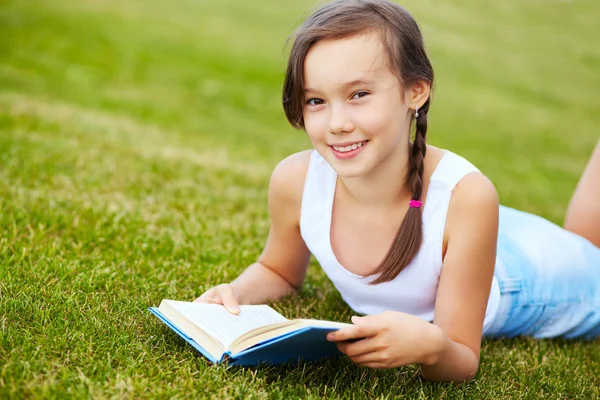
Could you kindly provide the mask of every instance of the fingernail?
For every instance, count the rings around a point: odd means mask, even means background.
[[[228,310],[229,312],[234,314],[238,314],[240,313],[240,309],[236,307],[230,307],[232,308],[228,308]]]
[[[329,341],[333,341],[335,339],[335,335],[331,333],[327,335],[326,338]]]
[[[352,322],[355,323],[358,321],[361,321],[359,320],[363,317],[356,316],[352,316],[351,319]]]

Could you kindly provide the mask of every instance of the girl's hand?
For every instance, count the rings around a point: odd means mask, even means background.
[[[427,365],[431,365],[435,363],[449,340],[440,328],[417,317],[403,313],[389,311],[381,314],[362,317],[352,317],[353,325],[328,334],[327,339],[336,342],[339,350],[357,363],[372,368],[393,368],[417,363]],[[358,339],[362,340],[349,342]]]
[[[224,306],[229,312],[236,315],[240,313],[239,302],[233,288],[230,284],[222,284],[208,290],[193,302],[216,304],[220,304]]]

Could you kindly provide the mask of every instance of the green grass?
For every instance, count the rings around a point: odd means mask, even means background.
[[[287,126],[279,101],[285,56],[283,42],[313,2],[211,0],[145,1],[3,1],[0,10],[0,398],[199,398],[376,398],[600,398],[600,342],[512,340],[485,341],[478,379],[467,385],[435,384],[421,381],[414,366],[393,370],[367,370],[344,360],[278,368],[234,369],[212,366],[145,310],[165,298],[192,299],[210,286],[232,279],[259,256],[268,230],[266,190],[271,169],[286,155],[310,146],[305,136]],[[530,211],[560,223],[571,193],[598,136],[600,124],[600,48],[597,44],[599,4],[593,1],[447,2],[409,0],[404,3],[420,21],[436,72],[436,91],[430,119],[429,141],[468,157],[494,181],[504,204]],[[286,316],[345,319],[352,314],[315,263],[300,294],[274,306]]]

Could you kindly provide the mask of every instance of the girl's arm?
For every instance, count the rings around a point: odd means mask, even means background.
[[[492,183],[485,177],[477,172],[464,177],[454,190],[447,218],[445,236],[446,249],[436,299],[434,324],[443,330],[442,343],[429,366],[421,364],[422,375],[427,379],[445,381],[463,381],[472,379],[477,372],[480,355],[483,323],[494,271],[497,243],[499,206],[497,193]]]
[[[355,362],[371,368],[393,368],[411,364],[420,364],[423,376],[428,380],[464,382],[473,378],[478,368],[482,329],[495,263],[499,208],[497,194],[492,184],[480,174],[470,174],[461,180],[454,191],[448,215],[444,237],[444,261],[437,292],[434,323],[430,323],[418,317],[404,313],[392,311],[361,317],[352,317],[353,325],[328,334],[328,340],[337,342],[338,348]]]
[[[275,169],[271,177],[268,197],[271,226],[266,245],[258,261],[250,266],[237,278],[229,285],[220,285],[207,291],[196,301],[216,302],[222,304],[226,301],[233,307],[232,301],[241,304],[262,304],[269,300],[275,300],[296,291],[301,286],[307,270],[310,254],[300,234],[300,210],[305,179],[311,152],[305,151],[291,156],[282,161]]]

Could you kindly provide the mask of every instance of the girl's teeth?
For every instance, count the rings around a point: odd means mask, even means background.
[[[365,142],[359,142],[361,143],[356,143],[348,146],[342,147],[333,146],[336,151],[343,152],[348,152],[354,150],[363,146]]]

